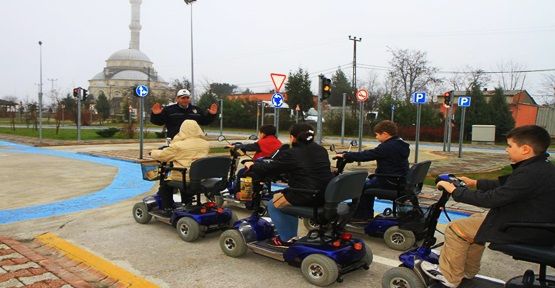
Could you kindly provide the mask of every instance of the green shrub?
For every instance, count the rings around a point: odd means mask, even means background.
[[[116,133],[120,131],[120,129],[112,127],[109,128],[97,131],[95,133],[104,138],[110,138],[114,136],[115,134]]]

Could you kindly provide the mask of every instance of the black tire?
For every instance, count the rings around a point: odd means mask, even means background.
[[[303,218],[303,224],[304,226],[308,231],[317,230],[319,229],[319,225],[316,223],[310,218]]]
[[[368,266],[370,266],[373,261],[373,253],[370,247],[371,246],[369,246],[365,244],[366,255],[365,256],[365,261]]]
[[[395,267],[385,272],[382,278],[382,288],[425,288],[426,286],[422,281],[411,269],[404,267]]]
[[[416,243],[416,238],[413,232],[409,230],[401,229],[397,226],[392,226],[386,230],[383,237],[386,245],[390,248],[396,250],[401,251],[405,251],[411,248]]]
[[[240,232],[234,229],[230,229],[225,231],[220,235],[219,242],[220,247],[223,252],[228,256],[236,258],[240,257],[245,255],[247,251],[247,245],[243,237]]]
[[[192,218],[188,217],[183,217],[178,220],[178,221],[176,225],[176,229],[181,239],[187,242],[192,242],[198,239],[201,234],[201,228],[199,224]]]
[[[146,224],[150,222],[152,218],[152,216],[148,213],[148,209],[146,204],[143,202],[139,202],[134,205],[132,210],[133,216],[136,222],[142,224]]]
[[[338,280],[339,274],[339,269],[335,261],[328,257],[324,255],[320,254],[312,254],[303,259],[301,266],[301,271],[306,280],[312,284],[323,287],[323,286],[327,286],[333,283]]]

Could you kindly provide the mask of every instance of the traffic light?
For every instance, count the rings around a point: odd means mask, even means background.
[[[331,92],[332,88],[331,83],[331,79],[324,77],[322,77],[322,100],[325,100],[331,96]]]
[[[76,87],[78,88],[74,88],[73,91],[73,96],[75,97],[79,97],[80,95],[80,93],[81,87]]]
[[[445,92],[443,96],[444,96],[444,105],[449,106],[451,105],[451,102],[453,97],[453,93],[454,91],[452,90],[450,91]]]
[[[82,90],[82,100],[85,101],[88,95],[88,90],[84,89],[80,89]]]

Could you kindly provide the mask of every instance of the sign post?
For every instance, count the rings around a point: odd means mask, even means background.
[[[416,123],[415,144],[415,163],[418,163],[419,141],[421,113],[421,105],[426,103],[427,93],[425,92],[414,92],[411,96],[411,102],[417,105],[417,116]]]
[[[286,74],[272,73],[270,75],[275,88],[275,94],[273,95],[271,100],[274,107],[274,125],[276,128],[276,136],[279,137],[279,109],[282,105],[284,101],[283,95],[281,93],[280,95],[280,90],[284,83],[286,78]]]
[[[462,144],[464,136],[465,113],[467,107],[470,107],[471,101],[471,97],[469,96],[462,96],[458,98],[458,106],[462,108],[461,113],[459,141],[459,145],[458,158],[462,158]]]
[[[140,98],[139,105],[139,116],[140,130],[139,137],[140,141],[139,154],[139,159],[143,159],[143,148],[144,136],[143,132],[144,124],[144,114],[144,98],[149,94],[149,90],[148,86],[144,85],[138,85],[135,90],[135,94]],[[131,119],[131,112],[129,118]]]
[[[361,152],[362,146],[363,123],[364,115],[364,111],[363,113],[364,107],[364,102],[367,101],[369,93],[368,90],[363,87],[362,87],[356,92],[356,97],[359,103],[359,108],[360,112],[359,119],[359,137],[358,141],[359,145],[358,146],[358,152]],[[358,162],[358,166],[360,166],[360,162]]]
[[[345,123],[345,119],[346,101],[346,93],[343,93],[342,96],[342,114],[341,131],[341,145],[344,145],[344,139]]]
[[[274,95],[273,93],[271,100],[272,104],[274,107],[274,125],[276,128],[276,135],[279,135],[279,108],[281,108],[284,102],[283,95],[279,93],[275,93]]]

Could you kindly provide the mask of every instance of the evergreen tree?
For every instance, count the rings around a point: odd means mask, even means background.
[[[238,86],[226,83],[211,83],[209,86],[209,91],[217,96],[217,98],[220,98],[228,96],[234,93]]]
[[[502,88],[496,88],[495,93],[491,100],[489,104],[490,107],[492,123],[496,125],[496,139],[502,139],[510,130],[514,128],[515,122],[509,109],[504,92]]]
[[[471,136],[472,125],[487,125],[494,124],[491,119],[492,112],[489,105],[486,101],[481,89],[480,85],[473,85],[468,93],[471,97],[471,106],[467,108],[465,115],[465,135]],[[457,109],[457,114],[456,119],[460,119],[460,113],[461,109]]]
[[[313,94],[310,89],[311,83],[308,72],[304,70],[300,67],[296,73],[290,73],[285,87],[288,97],[287,102],[289,106],[293,108],[299,105],[300,109],[305,112],[309,110],[313,105]]]
[[[110,115],[110,104],[107,99],[107,98],[104,93],[104,92],[101,91],[96,102],[96,103],[95,107],[98,112],[100,117],[101,124],[102,126],[102,121],[106,120]]]
[[[331,95],[329,99],[327,99],[328,103],[332,106],[342,106],[343,93],[346,93],[349,97],[352,93],[352,85],[346,76],[344,72],[339,68],[332,77],[332,88]]]
[[[200,107],[202,109],[208,109],[209,106],[213,103],[219,103],[219,98],[213,92],[212,94],[210,90],[205,92],[201,95],[201,96],[196,106]]]

